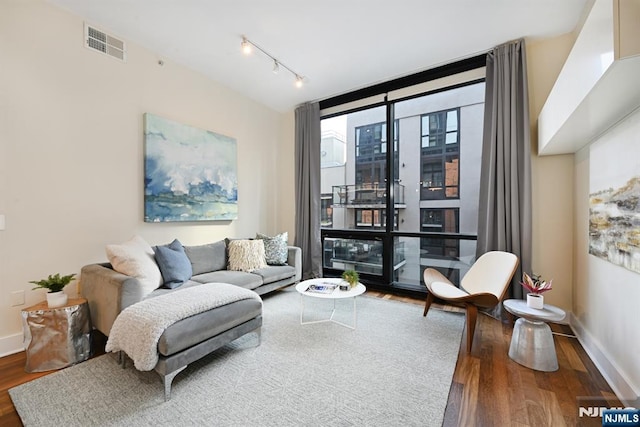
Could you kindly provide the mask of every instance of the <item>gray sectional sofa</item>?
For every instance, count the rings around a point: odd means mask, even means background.
[[[128,307],[154,297],[200,286],[225,287],[229,284],[255,291],[259,295],[299,282],[301,278],[301,249],[283,244],[282,249],[287,248],[287,259],[285,265],[270,265],[247,272],[227,270],[227,240],[205,245],[180,247],[180,252],[184,251],[191,265],[192,275],[190,279],[173,289],[163,287],[147,292],[139,279],[115,271],[109,263],[92,264],[82,267],[80,281],[81,293],[88,300],[93,326],[108,337],[118,313]],[[170,400],[172,380],[189,364],[247,333],[254,332],[259,336],[262,323],[262,302],[258,298],[237,301],[184,318],[166,328],[157,343],[158,361],[154,369],[163,378],[165,399]],[[124,368],[126,359],[120,357]]]
[[[223,240],[210,244],[184,247],[185,252],[191,263],[193,273],[192,278],[176,289],[159,288],[146,295],[137,278],[119,273],[113,269],[109,263],[100,263],[87,265],[82,268],[80,279],[81,294],[89,303],[93,327],[108,336],[117,315],[125,308],[139,301],[190,287],[211,284],[217,282],[228,283],[252,290],[261,295],[300,281],[302,257],[300,248],[289,245],[286,265],[272,265],[250,272],[227,270],[227,241]]]

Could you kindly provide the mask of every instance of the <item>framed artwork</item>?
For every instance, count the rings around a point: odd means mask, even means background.
[[[640,114],[636,114],[615,128],[590,147],[589,251],[590,254],[640,274]]]
[[[148,113],[144,113],[144,176],[144,208],[145,222],[163,222],[229,220],[237,219],[237,146],[236,139],[209,131],[189,126]]]

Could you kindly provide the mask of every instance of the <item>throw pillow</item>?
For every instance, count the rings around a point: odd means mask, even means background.
[[[287,263],[288,255],[288,232],[284,232],[272,237],[259,233],[256,234],[256,239],[260,239],[264,241],[266,263],[269,265],[284,265]]]
[[[150,245],[143,239],[139,236],[135,236],[130,240],[121,244],[110,244],[106,246],[106,255],[114,270],[123,274],[137,278],[140,281],[144,295],[148,294],[159,287],[162,283],[162,278],[161,273],[154,259],[154,252]]]
[[[250,272],[254,270],[266,267],[265,252],[263,240],[233,240],[229,242],[228,249],[228,257],[229,259],[228,270]]]
[[[155,252],[155,258],[161,272],[164,282],[163,287],[173,289],[178,287],[190,279],[193,271],[191,263],[185,252],[183,245],[176,238],[171,244],[162,246],[157,246]]]
[[[192,269],[192,275],[196,275],[226,269],[227,265],[227,258],[226,253],[227,247],[224,240],[221,240],[214,243],[194,246],[185,246],[184,248],[185,252],[191,263]]]

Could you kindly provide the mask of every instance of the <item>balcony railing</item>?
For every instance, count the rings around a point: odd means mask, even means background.
[[[435,268],[457,286],[475,260],[477,236],[469,234],[436,232],[407,232],[395,231],[390,234],[378,231],[344,230],[322,228],[321,235],[323,254],[323,277],[338,277],[343,270],[353,269],[361,273],[362,282],[385,288],[394,288],[424,293],[426,289],[423,280],[423,273],[426,268]]]
[[[332,186],[333,200],[333,207],[354,207],[373,206],[385,207],[386,203],[386,185],[378,183]],[[394,202],[396,208],[404,207],[404,186],[398,183],[394,183]]]
[[[342,270],[351,269],[362,272],[378,275],[382,275],[383,263],[383,242],[379,240],[364,240],[332,238],[328,238],[323,240],[323,250],[324,254],[323,267]],[[405,251],[403,242],[395,242],[394,247],[394,271],[405,264]]]

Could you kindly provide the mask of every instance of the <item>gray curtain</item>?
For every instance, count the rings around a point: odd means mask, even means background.
[[[321,257],[320,224],[320,147],[321,140],[319,104],[317,102],[304,104],[295,110],[295,167],[296,193],[295,240],[294,244],[302,249],[302,272],[303,280],[320,276]]]
[[[531,273],[531,208],[531,152],[525,45],[522,39],[495,47],[487,56],[485,110],[482,160],[481,164],[480,197],[478,224],[477,256],[492,250],[510,251],[519,257],[520,263],[509,290],[510,298],[523,298],[523,290],[519,283],[523,271]]]

